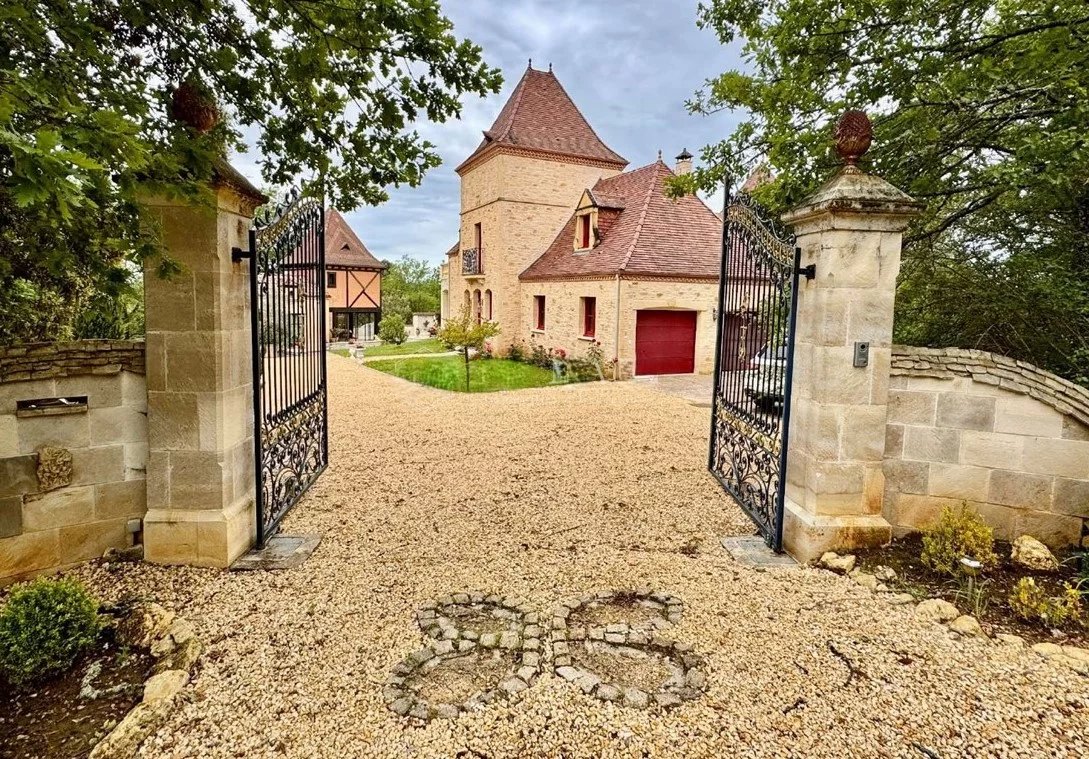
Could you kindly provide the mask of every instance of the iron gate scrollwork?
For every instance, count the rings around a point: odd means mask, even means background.
[[[255,432],[257,539],[260,547],[279,529],[280,522],[328,465],[328,427],[325,342],[325,297],[324,202],[320,199],[297,196],[260,217],[250,235],[250,280]]]
[[[709,460],[709,469],[753,521],[769,546],[781,552],[787,441],[789,425],[798,274],[813,275],[799,270],[800,252],[791,233],[780,228],[749,195],[741,192],[731,199],[728,191],[723,226],[723,239]]]

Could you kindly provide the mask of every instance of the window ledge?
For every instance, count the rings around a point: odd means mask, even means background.
[[[578,340],[587,341],[594,341],[597,339],[596,336],[584,335],[577,337]]]
[[[530,330],[531,333],[536,334],[544,334],[545,330],[534,328]]]

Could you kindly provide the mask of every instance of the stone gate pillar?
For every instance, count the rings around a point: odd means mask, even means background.
[[[884,487],[883,463],[896,279],[899,271],[903,230],[921,205],[881,178],[862,172],[854,163],[869,145],[869,122],[856,111],[853,126],[863,125],[864,144],[843,146],[843,119],[837,134],[838,149],[847,163],[838,175],[782,218],[794,228],[801,251],[801,266],[815,265],[815,279],[799,281],[791,426],[788,448],[784,540],[785,549],[799,561],[809,561],[825,551],[883,543],[891,539],[891,527],[882,515]]]
[[[157,261],[149,261],[145,269],[146,344],[148,415],[147,512],[144,523],[145,560],[159,563],[226,567],[254,544],[256,531],[249,289],[249,263],[232,261],[232,247],[248,248],[248,233],[255,208],[268,199],[225,162],[219,164],[208,205],[158,197],[146,199],[144,209],[150,222],[159,225],[165,249],[184,269],[167,280],[155,275]]]

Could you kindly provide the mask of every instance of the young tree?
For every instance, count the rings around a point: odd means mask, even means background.
[[[393,312],[387,312],[379,323],[378,338],[384,343],[399,345],[405,342],[406,336],[405,328],[406,323],[400,314]]]
[[[469,354],[470,350],[482,350],[486,340],[500,333],[500,328],[496,323],[487,321],[476,322],[467,305],[459,316],[446,319],[438,330],[437,337],[446,344],[460,351],[464,357],[465,375],[465,390],[469,392],[470,382],[470,365]]]
[[[922,344],[974,347],[1006,353],[1072,377],[1089,375],[1089,89],[1089,14],[1084,3],[1055,3],[1050,0],[782,0],[771,7],[745,0],[705,0],[700,7],[699,25],[714,30],[725,45],[740,38],[746,66],[711,79],[689,106],[701,114],[734,109],[748,113],[725,141],[703,149],[704,168],[675,182],[677,192],[720,186],[724,175],[738,180],[759,164],[766,163],[776,179],[758,192],[762,200],[780,210],[798,202],[834,171],[831,125],[846,108],[861,108],[874,119],[875,137],[868,168],[927,204],[907,233],[896,337]],[[963,313],[952,321],[939,316],[952,306]]]
[[[374,0],[40,0],[0,0],[0,249],[0,341],[69,336],[74,315],[68,304],[89,292],[115,293],[124,289],[131,263],[159,252],[154,229],[141,222],[137,200],[140,189],[202,200],[217,160],[231,148],[240,148],[243,128],[256,135],[263,178],[272,185],[295,185],[304,179],[331,204],[344,210],[385,201],[388,185],[418,184],[426,171],[439,163],[438,153],[412,127],[420,118],[440,122],[459,116],[464,95],[498,92],[501,74],[483,62],[480,48],[455,36],[437,1],[381,2]],[[175,264],[162,258],[161,271],[169,274]]]

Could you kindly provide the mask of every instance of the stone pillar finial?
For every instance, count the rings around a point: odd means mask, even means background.
[[[857,165],[858,160],[866,153],[872,144],[873,134],[872,123],[865,112],[858,110],[848,110],[838,120],[835,131],[835,145],[837,153],[844,164],[844,172],[859,172]]]

